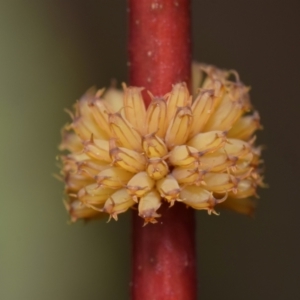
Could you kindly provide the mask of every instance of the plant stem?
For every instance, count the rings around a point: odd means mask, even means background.
[[[170,91],[173,84],[184,81],[188,84],[190,83],[191,65],[190,15],[190,0],[129,0],[129,11],[130,15],[129,24],[129,54],[130,76],[130,83],[133,85],[144,87],[152,92],[155,96],[161,96]]]
[[[162,215],[158,224],[149,224],[143,228],[143,221],[135,212],[133,215],[133,232],[132,291],[132,299],[137,300],[141,299],[146,300],[196,300],[196,288],[195,247],[195,239],[194,234],[195,230],[194,211],[185,207],[181,204],[177,204],[170,209],[166,204],[159,211]]]
[[[158,212],[162,215],[157,224],[149,224],[143,228],[143,219],[138,216],[136,211],[133,215],[132,291],[132,300],[195,300],[197,287],[196,278],[195,253],[195,224],[194,211],[179,203],[170,208],[164,203]],[[129,30],[129,51],[130,73],[130,84],[144,87],[152,92],[156,96],[161,96],[170,91],[173,83],[185,81],[190,84],[191,51],[190,30],[190,0],[129,0],[130,25]],[[145,102],[149,104],[150,99],[148,97]]]

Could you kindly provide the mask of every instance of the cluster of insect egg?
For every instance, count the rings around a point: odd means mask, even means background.
[[[231,72],[222,71],[210,66],[202,66],[200,72],[206,76],[194,100],[184,83],[175,84],[170,92],[162,97],[155,97],[149,93],[152,99],[148,108],[145,107],[141,88],[123,86],[123,92],[113,89],[87,92],[75,105],[75,112],[70,112],[72,123],[64,127],[60,150],[68,150],[68,154],[61,156],[62,164],[62,173],[68,198],[65,203],[73,221],[81,218],[86,219],[109,214],[112,218],[117,219],[117,215],[134,206],[138,206],[138,213],[145,221],[155,223],[159,213],[157,212],[163,201],[169,202],[172,207],[177,201],[199,210],[206,210],[210,213],[216,213],[215,206],[226,207],[245,214],[251,214],[254,206],[250,196],[256,195],[257,186],[263,184],[259,170],[260,158],[260,147],[255,147],[253,134],[260,127],[258,113],[252,113],[247,87],[241,83],[237,74],[235,81],[228,80]]]

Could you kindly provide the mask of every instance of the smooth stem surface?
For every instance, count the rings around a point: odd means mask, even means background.
[[[196,278],[195,253],[195,226],[194,211],[177,202],[171,209],[164,203],[158,212],[162,215],[157,224],[149,224],[143,228],[143,219],[138,216],[136,210],[133,214],[132,288],[131,293],[133,300],[195,300],[197,287]],[[144,87],[152,92],[156,96],[161,96],[170,91],[173,83],[184,81],[190,83],[191,50],[190,33],[190,0],[129,0],[129,14],[130,18],[129,39],[130,84]],[[146,99],[147,104],[150,99]]]
[[[137,300],[141,299],[146,300],[196,300],[196,278],[195,255],[195,242],[194,237],[195,229],[194,210],[188,209],[183,205],[178,203],[170,209],[166,203],[159,211],[162,215],[157,224],[149,224],[143,228],[143,220],[138,216],[136,212],[133,215],[133,261],[132,270],[133,274],[132,281],[132,299]]]
[[[129,0],[129,55],[130,77],[130,84],[137,86],[144,87],[152,92],[155,96],[161,96],[170,91],[173,84],[184,81],[189,84],[190,82],[191,66],[190,0]]]

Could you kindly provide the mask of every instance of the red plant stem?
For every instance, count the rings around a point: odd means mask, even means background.
[[[129,53],[130,75],[130,84],[137,86],[144,87],[152,92],[155,96],[161,96],[170,91],[173,84],[184,81],[189,84],[190,80],[191,57],[190,22],[190,0],[129,0],[130,25],[129,30]]]
[[[143,228],[143,219],[138,216],[136,211],[133,215],[132,291],[132,300],[195,300],[197,288],[195,258],[195,224],[194,211],[177,202],[173,207],[169,208],[167,204],[163,204],[159,211],[162,216],[157,224],[149,224]],[[130,23],[129,36],[130,84],[137,86],[142,86],[149,90],[156,96],[160,96],[171,90],[172,84],[184,81],[189,84],[190,80],[191,53],[190,32],[190,0],[129,0]],[[147,98],[146,102],[147,106],[151,99]]]
[[[195,226],[194,211],[191,209],[187,209],[184,205],[176,203],[171,209],[165,204],[159,211],[162,215],[157,224],[150,224],[144,227],[142,218],[139,217],[136,212],[133,215],[133,237],[132,286],[131,288],[132,300],[196,300],[197,286],[196,277],[195,254]]]

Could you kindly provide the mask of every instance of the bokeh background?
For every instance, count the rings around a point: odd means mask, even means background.
[[[122,215],[119,221],[108,224],[103,221],[70,225],[62,203],[62,184],[51,175],[58,172],[55,160],[62,125],[69,120],[63,109],[70,106],[91,85],[108,86],[112,78],[127,81],[126,24],[126,1],[76,0],[0,0],[0,135],[1,139],[0,204],[0,300],[56,300],[99,299],[118,300],[129,299],[130,267],[130,213]],[[193,58],[225,68],[239,69],[243,82],[252,86],[252,102],[260,112],[265,130],[259,133],[259,141],[265,145],[266,179],[271,188],[260,191],[261,198],[255,218],[251,219],[223,211],[219,217],[210,217],[204,212],[197,213],[198,268],[200,299],[300,299],[299,184],[300,74],[299,0],[239,0],[194,0],[192,8],[193,18]]]

